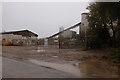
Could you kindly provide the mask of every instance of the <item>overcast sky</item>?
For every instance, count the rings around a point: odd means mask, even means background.
[[[3,2],[2,7],[2,31],[13,31],[22,30],[26,29],[34,32],[38,34],[39,36],[39,38],[47,37],[56,33],[59,31],[59,27],[64,26],[62,27],[67,28],[81,21],[81,13],[86,12],[86,7],[88,6],[88,2]]]

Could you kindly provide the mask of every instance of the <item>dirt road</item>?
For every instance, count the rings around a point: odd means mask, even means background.
[[[90,76],[88,77],[97,77],[104,78],[102,77],[107,78],[105,77],[109,78],[118,77],[118,67],[113,63],[112,63],[105,57],[108,52],[108,50],[98,50],[84,51],[81,49],[61,49],[48,47],[34,46],[3,46],[2,49],[3,57],[5,57],[13,59],[20,61],[25,61],[34,60],[46,62],[49,62],[61,64],[70,64],[75,66],[81,69],[82,69],[82,71],[86,74]],[[48,66],[50,65],[46,66],[46,67],[50,67]]]
[[[2,75],[4,75],[1,77],[6,78],[75,78],[75,76],[65,73],[55,70],[42,67],[36,65],[28,64],[30,63],[25,63],[17,61],[11,59],[3,58],[3,71]]]
[[[80,61],[84,61],[92,58],[95,57],[102,55],[103,54],[97,54],[98,53],[93,51],[91,52],[87,51],[83,51],[80,49],[66,49],[50,48],[46,48],[38,46],[3,46],[2,48],[2,52],[4,57],[8,57],[14,59],[12,58],[19,60],[26,60],[30,58],[39,60],[51,62],[64,63],[70,63],[72,64]],[[92,55],[94,55],[95,53],[95,56]]]

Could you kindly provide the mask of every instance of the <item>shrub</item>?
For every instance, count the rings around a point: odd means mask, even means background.
[[[119,62],[120,62],[120,50],[113,50],[112,53],[111,51],[109,55],[112,60],[112,61]]]

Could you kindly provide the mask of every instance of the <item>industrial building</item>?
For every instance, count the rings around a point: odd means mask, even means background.
[[[66,29],[63,28],[65,27],[60,27],[59,30],[59,32],[49,37],[46,38],[49,40],[50,46],[52,42],[53,45],[54,43],[54,37],[58,36],[58,43],[56,44],[59,44],[59,48],[63,48],[68,47],[68,48],[72,47],[76,48],[74,47],[81,46],[85,46],[87,42],[87,38],[86,33],[89,28],[89,23],[87,18],[89,14],[87,13],[82,13],[81,16],[81,22],[78,23]],[[76,34],[76,32],[71,30],[72,29],[77,27],[79,27],[79,34]]]
[[[1,36],[2,34],[2,45],[36,45],[37,43],[37,39],[38,35],[28,30],[23,30],[19,31],[16,31],[4,32],[0,34]]]
[[[58,38],[59,40],[59,48],[72,48],[76,46],[76,41],[77,33],[75,31],[69,30],[68,30],[64,31],[64,30],[61,26],[60,31],[60,32],[63,31],[65,32],[63,32],[60,34],[59,34]],[[61,29],[62,29],[63,30],[61,30]]]

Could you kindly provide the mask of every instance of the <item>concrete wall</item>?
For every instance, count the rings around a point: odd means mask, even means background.
[[[2,34],[2,41],[4,39],[10,41],[12,41],[12,44],[15,45],[37,45],[38,40],[36,39],[38,38],[34,36],[30,37],[25,37],[21,35],[7,34]]]
[[[36,39],[38,38],[34,36],[28,37],[24,37],[23,35],[22,39]]]
[[[2,34],[2,39],[10,40],[17,39],[37,39],[37,37],[33,36],[29,37],[25,37],[21,35],[8,34]]]
[[[2,34],[2,39],[9,40],[18,39],[22,39],[22,36],[20,35],[8,34]]]

